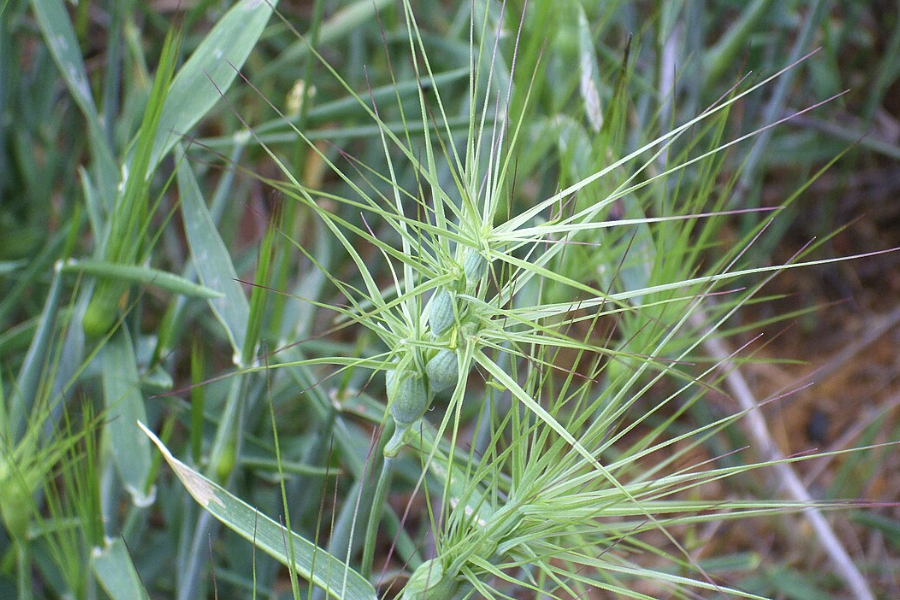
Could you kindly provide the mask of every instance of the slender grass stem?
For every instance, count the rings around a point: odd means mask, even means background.
[[[386,456],[383,461],[378,483],[372,501],[372,508],[369,515],[365,536],[361,573],[365,578],[370,579],[372,574],[374,555],[378,531],[383,509],[388,497],[393,476],[395,458]]]

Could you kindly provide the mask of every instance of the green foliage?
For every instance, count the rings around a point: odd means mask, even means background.
[[[288,576],[293,598],[563,598],[605,594],[618,597],[840,597],[842,580],[819,580],[814,563],[792,564],[708,536],[735,523],[780,523],[812,507],[810,502],[778,500],[762,483],[773,465],[800,462],[745,456],[738,428],[750,410],[719,412],[726,373],[757,361],[752,348],[724,361],[708,348],[802,313],[759,317],[759,289],[785,270],[844,262],[823,253],[829,238],[780,260],[773,255],[825,160],[843,166],[869,148],[896,158],[896,146],[882,141],[842,153],[847,131],[770,128],[789,106],[823,122],[846,98],[808,114],[804,109],[842,90],[839,52],[865,8],[828,13],[825,2],[485,2],[314,2],[308,14],[268,1],[202,2],[174,11],[138,2],[16,1],[2,4],[0,127],[0,356],[0,594],[22,598],[283,597]],[[890,462],[882,422],[873,423],[831,483],[827,498],[866,499],[865,481]],[[870,123],[898,73],[889,59],[871,61],[872,94],[860,113]],[[896,519],[862,510],[853,521],[895,542]],[[765,175],[800,189],[767,208],[760,195]],[[800,62],[817,36],[827,51]],[[785,547],[803,543],[778,533]],[[886,46],[897,47],[896,24]]]

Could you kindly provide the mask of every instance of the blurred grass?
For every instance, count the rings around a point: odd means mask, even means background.
[[[0,345],[3,417],[0,461],[8,462],[22,440],[39,439],[20,475],[36,505],[25,510],[26,533],[0,532],[0,597],[114,598],[211,596],[212,580],[222,595],[247,598],[285,586],[284,571],[220,529],[170,479],[158,477],[144,438],[126,424],[137,416],[153,425],[169,424],[167,444],[187,464],[269,515],[286,513],[268,466],[276,448],[268,418],[269,402],[276,416],[282,460],[298,467],[285,478],[292,528],[315,536],[339,558],[359,551],[361,531],[350,532],[356,492],[373,493],[367,460],[372,423],[380,423],[382,404],[354,392],[371,384],[362,370],[316,385],[326,372],[295,365],[277,373],[230,375],[234,365],[298,362],[334,343],[360,355],[381,350],[372,339],[344,334],[273,354],[275,349],[322,333],[323,314],[311,304],[341,302],[290,240],[299,240],[326,270],[358,285],[339,248],[303,208],[261,184],[279,177],[243,120],[328,204],[328,194],[350,195],[350,187],[329,173],[242,78],[279,107],[298,97],[291,120],[333,160],[345,152],[377,174],[388,172],[377,131],[369,118],[264,3],[196,2],[180,11],[167,2],[9,1],[2,15],[0,42]],[[524,90],[536,72],[529,106],[514,95],[513,116],[524,110],[527,141],[518,157],[518,203],[544,197],[602,166],[613,152],[627,151],[700,113],[750,71],[758,78],[783,68],[790,54],[822,49],[793,70],[783,89],[743,100],[717,135],[729,140],[848,89],[849,93],[771,132],[738,187],[743,206],[778,204],[823,164],[852,145],[852,149],[796,203],[754,250],[756,264],[785,260],[801,244],[860,216],[850,233],[828,240],[835,253],[848,254],[899,245],[895,197],[900,181],[890,175],[900,157],[900,106],[898,98],[900,19],[895,2],[774,0],[654,2],[621,0],[607,3],[531,2],[514,72],[510,74],[510,38],[501,37],[500,84]],[[383,120],[404,132],[401,115],[416,112],[418,83],[408,57],[402,16],[390,2],[282,2],[276,7],[362,96],[374,98]],[[765,565],[750,577],[753,561],[724,567],[746,590],[781,598],[841,598],[840,582],[821,577],[822,559],[776,517],[753,531],[695,532],[715,558],[756,551]],[[430,0],[416,5],[436,80],[457,134],[466,132],[469,8]],[[839,265],[828,280],[788,276],[785,293],[799,291],[814,302],[851,299],[857,315],[838,312],[837,319],[861,319],[897,304],[900,286],[887,257],[884,271],[869,277]],[[896,459],[890,449],[872,449],[841,460],[821,478],[821,497],[897,500]],[[855,519],[874,588],[888,598],[899,584],[895,570],[877,571],[875,564],[897,564],[896,508],[888,506]],[[382,518],[410,569],[422,563],[421,530],[404,531],[391,504]],[[705,193],[724,202],[746,152],[722,156],[719,179]],[[896,409],[868,427],[853,444],[898,440]],[[817,358],[816,338],[824,335],[814,321],[788,349],[795,360]],[[750,218],[719,223],[709,238],[741,239],[758,224]],[[709,441],[711,457],[747,445],[741,431],[730,429]],[[777,483],[751,475],[733,480],[731,493],[763,494]],[[394,495],[407,495],[417,477],[415,460],[398,465]],[[881,397],[897,391],[895,364],[879,372]],[[403,166],[397,178],[416,190],[416,173]],[[720,404],[682,418],[707,421]],[[82,334],[84,315],[93,310],[101,320]],[[594,67],[587,79],[574,66],[587,56]],[[747,320],[765,318],[766,308],[748,307]],[[803,435],[801,424],[785,423],[788,436]],[[164,40],[183,25],[181,43]],[[507,13],[518,15],[523,2],[511,2]],[[341,216],[364,228],[357,212]],[[210,288],[225,297],[203,300]],[[256,5],[252,21],[240,10]]]

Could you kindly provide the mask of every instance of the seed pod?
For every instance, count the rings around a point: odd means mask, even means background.
[[[488,267],[488,261],[477,251],[469,249],[466,254],[464,260],[463,269],[467,283],[472,284],[476,283],[481,280],[483,276],[487,273]]]
[[[608,385],[619,387],[623,386],[633,374],[636,368],[632,363],[632,359],[624,355],[616,356],[610,358],[606,366],[606,372]]]
[[[82,321],[82,329],[88,337],[93,338],[105,335],[116,322],[117,318],[117,302],[116,291],[101,284],[95,292],[85,311]]]
[[[439,559],[431,559],[421,564],[413,573],[404,589],[401,600],[442,600],[453,597],[460,588],[460,581],[445,575],[444,571]]]
[[[427,381],[423,375],[415,370],[404,369],[401,373],[396,370],[386,372],[386,383],[391,413],[398,428],[404,428],[416,422],[425,412],[429,408],[430,402]]]
[[[227,441],[220,451],[211,457],[211,471],[215,476],[217,482],[223,485],[227,482],[237,462],[237,441],[233,439]]]
[[[27,539],[28,527],[35,510],[33,496],[34,491],[39,485],[38,474],[34,472],[23,474],[2,469],[3,465],[0,465],[1,472],[0,477],[0,519],[5,527],[9,536],[14,540],[24,543]]]
[[[429,316],[429,322],[433,335],[438,336],[444,333],[455,321],[454,299],[450,292],[444,288],[440,288],[433,296],[431,302]]]
[[[455,387],[459,378],[459,360],[456,351],[445,349],[440,351],[426,364],[426,373],[428,377],[430,389],[435,392],[439,392],[451,388]]]

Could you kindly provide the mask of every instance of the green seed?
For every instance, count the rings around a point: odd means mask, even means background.
[[[445,349],[438,352],[426,365],[426,372],[431,390],[438,392],[455,387],[459,378],[459,361],[457,353],[452,350]]]
[[[488,267],[488,261],[477,251],[469,249],[466,254],[464,261],[463,269],[467,283],[472,284],[476,283],[481,280],[483,276],[487,273]]]
[[[3,468],[0,478],[0,519],[6,528],[8,534],[12,539],[23,542],[27,539],[28,526],[34,513],[34,506],[33,493],[39,483],[39,476],[36,471],[27,474],[15,473]]]
[[[438,336],[444,333],[455,322],[454,298],[448,290],[441,288],[434,295],[431,300],[429,316],[429,322],[433,335]]]
[[[404,589],[401,600],[441,600],[452,598],[461,586],[459,581],[445,575],[439,559],[432,559],[421,564],[413,573]]]
[[[237,455],[236,440],[230,440],[217,456],[213,456],[211,470],[215,475],[216,481],[224,485],[228,480],[237,462]]]
[[[89,338],[95,338],[105,335],[116,322],[117,318],[117,309],[115,298],[101,292],[96,293],[89,303],[82,320],[82,326],[85,333]]]
[[[636,368],[632,363],[632,359],[624,355],[610,358],[606,366],[606,370],[607,380],[610,385],[623,386],[633,374]]]
[[[401,373],[396,370],[386,372],[386,384],[391,413],[398,428],[407,427],[423,416],[430,404],[427,381],[421,373],[404,369]]]

